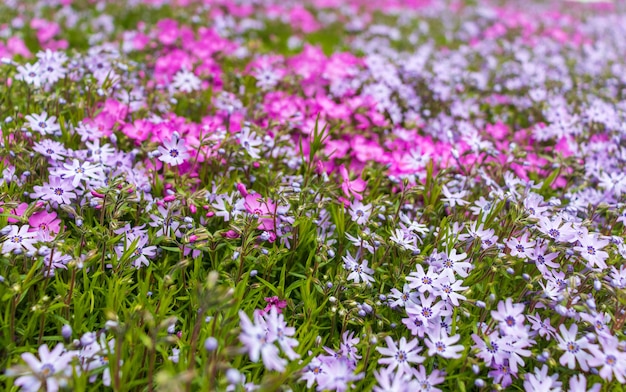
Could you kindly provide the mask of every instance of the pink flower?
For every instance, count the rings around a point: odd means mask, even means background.
[[[36,231],[40,239],[44,241],[49,241],[53,239],[60,230],[60,221],[57,217],[56,211],[49,213],[45,211],[41,211],[34,214],[30,217],[28,221],[31,228],[29,231]],[[51,235],[52,232],[55,235]]]
[[[10,214],[17,216],[22,216],[28,207],[28,203],[20,203],[15,209],[11,210]],[[7,220],[8,220],[8,223],[17,223],[20,221],[16,219],[9,216]]]
[[[258,193],[250,193],[245,197],[244,206],[248,213],[258,216],[259,228],[261,230],[265,230],[269,231],[274,230],[274,221],[273,217],[276,210],[276,205],[269,199],[265,200]]]
[[[278,313],[282,313],[282,309],[286,308],[287,302],[286,300],[280,300],[278,296],[274,296],[272,297],[268,297],[264,298],[265,300],[268,304],[267,305],[263,310],[263,312],[267,313],[268,312],[272,309],[272,307],[276,308],[276,309]]]
[[[358,200],[362,200],[363,198],[361,194],[365,189],[367,185],[367,182],[359,178],[350,182],[348,172],[344,165],[341,165],[339,169],[343,181],[341,186],[344,193],[347,197],[354,196]]]

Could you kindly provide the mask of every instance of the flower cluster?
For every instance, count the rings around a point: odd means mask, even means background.
[[[0,283],[1,322],[0,389],[42,390],[101,389],[223,390],[412,391],[521,389],[535,391],[619,389],[626,381],[626,50],[626,10],[621,2],[531,2],[494,5],[429,0],[267,0],[215,0],[21,1],[7,0],[0,7],[10,23],[0,24]]]

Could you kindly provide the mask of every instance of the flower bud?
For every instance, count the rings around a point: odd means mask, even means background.
[[[602,284],[600,280],[595,280],[594,283],[594,288],[597,292],[598,291],[602,288]]]
[[[230,385],[237,384],[241,383],[241,375],[240,373],[237,369],[231,368],[226,371],[226,376],[227,380]]]
[[[205,349],[209,352],[215,351],[218,347],[218,343],[217,339],[213,337],[210,337],[205,340],[204,345]]]
[[[72,335],[72,329],[70,325],[66,324],[62,326],[61,333],[61,334],[65,341],[68,342],[70,339]]]

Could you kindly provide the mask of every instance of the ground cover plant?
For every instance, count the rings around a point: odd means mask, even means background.
[[[13,391],[102,390],[129,391],[335,391],[358,390],[391,391],[621,391],[626,380],[626,243],[626,14],[622,4],[565,2],[484,3],[412,0],[327,0],[295,1],[224,0],[6,1],[0,7],[0,389]]]

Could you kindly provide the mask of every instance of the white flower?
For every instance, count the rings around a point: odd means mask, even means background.
[[[31,353],[26,353],[22,354],[22,358],[29,368],[19,366],[8,370],[6,375],[19,375],[15,382],[16,385],[22,388],[22,391],[33,392],[39,391],[43,388],[48,392],[55,392],[59,390],[59,379],[65,377],[67,371],[70,367],[70,363],[78,354],[74,351],[65,351],[63,344],[59,343],[51,352],[46,344],[39,347],[38,351],[40,359]]]
[[[368,267],[368,260],[363,260],[360,265],[353,259],[348,259],[344,257],[344,268],[352,272],[347,277],[348,280],[352,280],[357,283],[363,282],[370,283],[375,281],[371,276],[375,271]]]
[[[451,207],[455,207],[457,205],[461,206],[469,204],[469,202],[462,199],[467,196],[467,191],[461,191],[454,193],[451,192],[445,184],[442,188],[443,195],[446,196],[441,201],[447,202]]]
[[[389,335],[385,339],[388,347],[377,347],[376,350],[383,355],[386,356],[378,360],[378,364],[384,364],[388,365],[389,369],[394,369],[397,367],[399,372],[410,373],[412,366],[411,364],[422,363],[425,358],[417,354],[423,349],[418,346],[417,338],[407,342],[405,337],[401,337],[398,346]]]
[[[22,66],[17,66],[18,75],[16,76],[16,80],[20,80],[32,85],[35,87],[40,87],[41,85],[40,70],[39,66],[36,62],[35,64],[26,64]]]
[[[185,162],[189,157],[189,155],[185,146],[184,140],[178,138],[175,135],[172,139],[163,143],[163,146],[159,146],[158,150],[161,154],[158,159],[173,166],[177,166]]]
[[[261,150],[257,147],[263,144],[262,140],[258,139],[254,133],[251,133],[250,127],[244,127],[241,131],[237,136],[242,147],[251,157],[256,159],[260,158],[259,151]]]
[[[418,250],[416,243],[416,236],[412,235],[401,229],[396,229],[394,233],[390,238],[390,240],[406,250],[410,250],[414,252]]]
[[[180,91],[189,93],[196,90],[199,90],[201,86],[201,81],[194,73],[189,71],[185,69],[182,69],[174,76],[173,85],[176,89]]]
[[[38,232],[29,232],[29,225],[24,225],[20,227],[14,225],[10,225],[11,230],[6,237],[2,247],[2,253],[8,253],[13,251],[17,249],[21,250],[25,249],[29,251],[35,251],[33,244],[37,243],[36,237]]]
[[[372,206],[371,204],[364,205],[361,201],[355,200],[350,206],[350,210],[349,210],[352,220],[356,222],[357,224],[362,225],[366,223],[369,219],[371,214]]]
[[[60,176],[63,179],[72,178],[72,186],[77,187],[83,179],[89,182],[89,180],[103,180],[104,174],[100,166],[87,162],[81,162],[77,159],[73,159],[72,163],[64,163],[62,168],[55,170],[52,174]]]
[[[56,116],[47,117],[49,116],[45,111],[40,114],[33,114],[26,116],[26,120],[28,120],[31,129],[40,133],[43,135],[49,134],[53,134],[58,131],[60,131],[60,126],[56,122]]]

